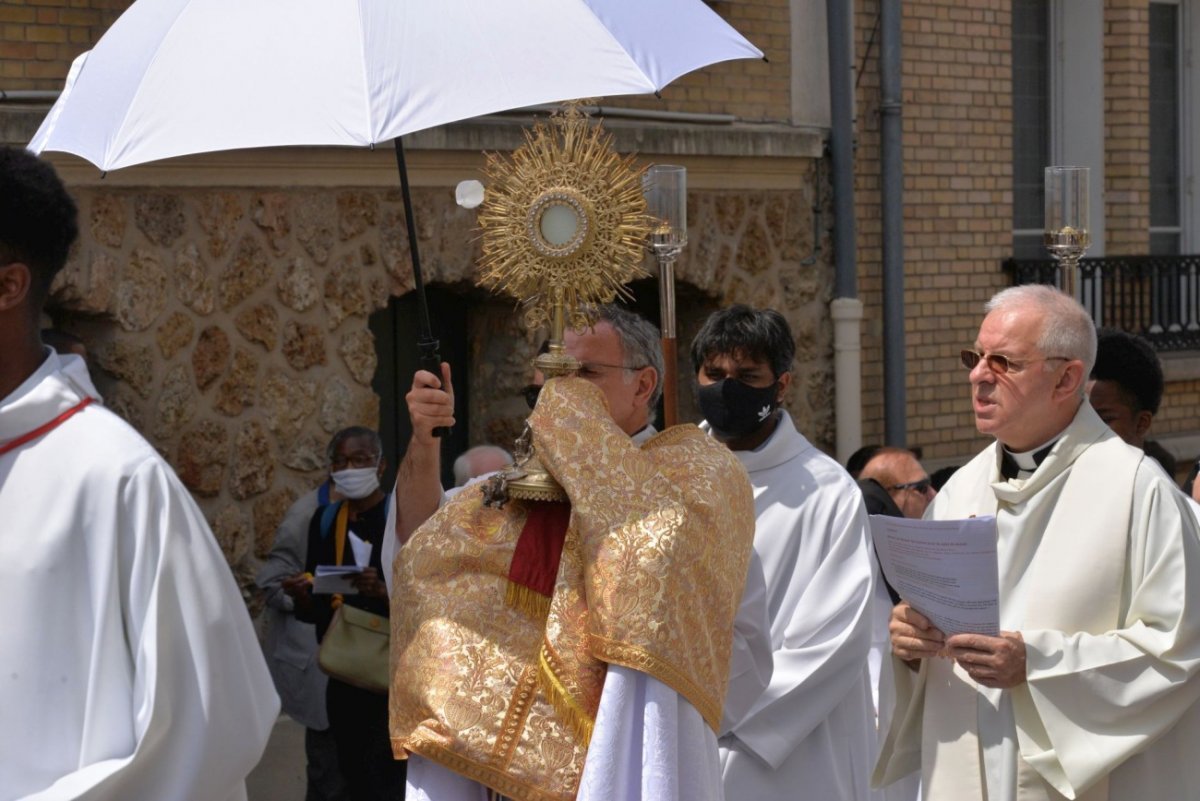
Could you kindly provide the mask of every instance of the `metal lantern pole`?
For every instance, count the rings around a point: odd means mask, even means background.
[[[664,421],[666,428],[676,424],[678,412],[677,395],[677,357],[674,265],[687,240],[687,216],[686,167],[672,165],[652,165],[643,178],[643,188],[647,203],[647,212],[652,219],[648,246],[659,264],[660,322],[664,360],[664,375],[660,377],[663,387]]]

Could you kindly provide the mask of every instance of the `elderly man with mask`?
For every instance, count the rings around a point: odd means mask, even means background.
[[[1182,497],[1157,465],[1113,434],[1083,397],[1096,352],[1096,333],[1089,315],[1076,301],[1049,286],[1022,286],[1003,291],[990,300],[974,346],[960,355],[969,375],[976,427],[997,440],[949,480],[930,507],[928,519],[996,515],[1001,635],[959,634],[947,637],[905,602],[895,606],[890,626],[899,702],[874,778],[883,783],[920,769],[925,799],[1020,801],[1064,798],[1115,801],[1193,798],[1200,783],[1198,761],[1192,757],[1200,743],[1200,718],[1194,703],[1200,692],[1200,616],[1200,539]]]
[[[330,627],[337,604],[344,604],[386,618],[390,610],[381,565],[387,506],[379,481],[386,467],[379,435],[372,429],[354,425],[335,433],[328,447],[331,482],[341,499],[314,511],[309,522],[304,572],[284,581],[283,588],[294,600],[296,618],[314,623],[317,642],[323,641]],[[330,732],[337,748],[339,766],[347,784],[351,801],[402,798],[405,765],[392,759],[387,729],[388,697],[353,685],[335,676],[330,676],[326,688],[326,707]],[[313,593],[312,575],[319,565],[357,565],[363,568],[350,579],[357,593],[340,596]]]
[[[810,444],[781,405],[791,383],[795,344],[786,320],[777,312],[738,305],[713,313],[692,342],[691,359],[697,375],[699,403],[711,436],[728,446],[747,471],[754,489],[755,530],[754,548],[764,568],[774,669],[770,684],[751,708],[735,718],[720,741],[724,790],[727,799],[799,799],[859,801],[867,798],[870,761],[875,750],[872,700],[868,670],[875,572],[862,498],[852,479],[837,463]]]
[[[657,435],[651,423],[663,362],[656,329],[646,321],[616,306],[605,306],[591,329],[566,334],[565,350],[582,364],[577,378],[547,381],[530,421],[538,456],[567,492],[571,506],[510,501],[500,510],[483,510],[477,485],[444,495],[438,482],[439,447],[431,429],[453,424],[453,398],[448,365],[440,379],[420,371],[407,398],[415,432],[398,474],[395,525],[401,547],[392,576],[396,619],[408,608],[407,626],[397,625],[394,688],[405,688],[406,702],[393,702],[393,735],[397,753],[410,753],[409,800],[485,799],[487,788],[517,799],[720,799],[716,734],[722,725],[721,699],[737,714],[752,702],[770,677],[761,569],[751,555],[751,491],[735,461],[693,427],[681,426]],[[566,537],[556,551],[545,534],[556,529],[547,519],[560,514]],[[533,574],[548,580],[539,590]]]

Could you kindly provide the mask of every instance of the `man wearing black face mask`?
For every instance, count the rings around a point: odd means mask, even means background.
[[[774,667],[771,683],[754,706],[720,738],[722,774],[726,798],[865,800],[874,748],[874,716],[867,664],[872,637],[872,600],[876,578],[867,532],[867,519],[858,487],[839,465],[804,439],[781,404],[792,379],[794,340],[785,319],[779,313],[738,305],[712,314],[692,343],[691,358],[697,373],[699,403],[708,430],[732,449],[748,472],[754,489],[756,522],[754,546],[765,573]]]

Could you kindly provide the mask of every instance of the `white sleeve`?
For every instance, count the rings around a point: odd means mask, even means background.
[[[766,601],[766,586],[760,556],[752,549],[749,563],[745,587],[734,624],[734,636],[728,686],[721,723],[721,734],[726,733],[747,714],[769,684],[774,669]]]
[[[835,497],[830,509],[790,531],[779,531],[778,536],[825,537],[825,549],[818,564],[798,565],[788,582],[787,594],[793,596],[795,613],[783,624],[780,646],[774,650],[774,668],[769,685],[747,716],[733,726],[732,733],[758,757],[776,770],[797,747],[864,678],[872,639],[875,569],[863,504],[855,490],[853,497]]]
[[[623,666],[609,665],[582,777],[577,801],[684,801],[723,801],[723,789],[715,734],[692,705],[672,689],[648,675]]]
[[[130,477],[119,503],[116,524],[122,533],[117,561],[132,687],[128,696],[95,699],[97,724],[83,732],[85,754],[111,752],[65,776],[25,801],[124,801],[128,799],[154,799],[158,801],[220,801],[244,796],[244,779],[261,757],[280,706],[240,592],[204,518],[186,490],[164,464],[149,460]],[[133,746],[129,752],[112,753],[105,721],[120,729],[122,720],[132,722]]]
[[[1183,496],[1147,459],[1137,473],[1124,592],[1129,594],[1128,606],[1118,627],[1102,634],[1070,633],[1048,630],[1022,630],[1027,660],[1027,681],[1012,691],[1022,757],[1055,787],[1085,788],[1174,727],[1200,695],[1200,618],[1193,612],[1200,607],[1200,533]],[[1044,740],[1035,741],[1028,732],[1044,733]]]

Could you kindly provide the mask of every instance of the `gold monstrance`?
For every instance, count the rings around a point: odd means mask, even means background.
[[[549,351],[537,357],[532,364],[548,378],[575,374],[581,365],[565,352],[563,341],[567,325],[580,332],[593,323],[591,308],[629,294],[624,285],[642,274],[643,247],[651,227],[641,186],[641,173],[632,156],[622,157],[612,148],[611,135],[589,120],[574,103],[524,134],[526,142],[508,157],[488,153],[486,164],[487,191],[478,219],[483,241],[479,285],[514,296],[525,308],[524,322],[531,329],[549,326]],[[516,444],[516,464],[494,478],[488,489],[490,503],[501,504],[506,497],[539,501],[566,501],[566,494],[536,459],[528,426]]]

